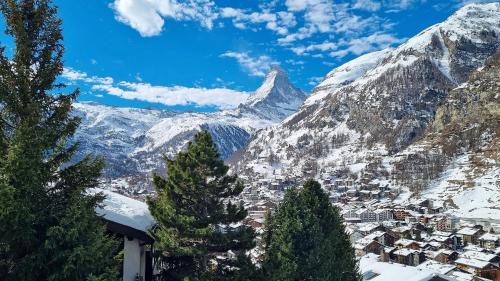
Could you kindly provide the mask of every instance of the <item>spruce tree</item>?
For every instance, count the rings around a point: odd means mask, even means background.
[[[301,190],[291,190],[287,192],[283,201],[279,206],[270,223],[267,227],[267,243],[263,266],[264,273],[268,280],[285,281],[313,280],[334,281],[350,281],[361,280],[358,271],[357,262],[348,236],[345,232],[345,227],[337,209],[330,204],[328,196],[321,188],[320,184],[312,180],[308,180]]]
[[[165,179],[157,174],[153,174],[153,183],[157,195],[148,199],[148,204],[151,212],[158,224],[153,234],[156,240],[155,247],[162,253],[163,269],[162,276],[167,280],[234,280],[238,274],[238,261],[216,259],[217,255],[226,253],[230,250],[241,253],[254,247],[254,230],[239,223],[248,214],[241,204],[232,204],[231,199],[240,194],[243,189],[243,185],[236,175],[228,175],[228,168],[220,158],[216,147],[208,131],[202,131],[194,136],[194,140],[188,144],[187,151],[178,153],[174,160],[165,159],[167,170]],[[243,267],[248,271],[248,260],[243,260]]]
[[[5,23],[5,33],[13,38],[13,54],[8,57],[3,46],[0,50],[0,280],[115,280],[117,269],[113,254],[117,243],[106,235],[104,225],[94,210],[103,198],[99,195],[89,196],[85,189],[96,186],[103,165],[102,161],[88,156],[74,164],[69,164],[78,146],[68,142],[78,126],[80,120],[71,115],[71,106],[77,95],[77,91],[67,94],[62,93],[64,85],[55,82],[63,70],[63,50],[61,28],[61,21],[57,16],[57,10],[49,0],[1,0],[0,7]]]

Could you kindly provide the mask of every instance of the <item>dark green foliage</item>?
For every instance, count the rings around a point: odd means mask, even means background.
[[[103,165],[101,160],[87,157],[73,165],[68,164],[77,148],[76,144],[69,145],[67,141],[74,134],[80,120],[71,116],[71,105],[77,95],[76,91],[70,94],[59,93],[65,85],[57,84],[56,80],[63,70],[62,58],[64,49],[62,44],[61,21],[57,17],[57,10],[49,0],[1,0],[0,6],[6,25],[6,34],[13,37],[15,46],[12,57],[6,57],[4,46],[0,50],[0,280],[114,280],[116,276],[116,262],[113,256],[116,245],[115,241],[107,237],[101,219],[95,215],[95,209],[103,197],[86,195],[87,188],[95,187]]]
[[[247,213],[242,205],[233,204],[229,199],[241,193],[243,186],[236,175],[227,175],[228,168],[220,158],[215,145],[209,133],[204,131],[197,134],[192,142],[188,144],[187,151],[178,153],[175,160],[165,159],[167,168],[167,177],[163,178],[158,175],[153,175],[153,181],[157,196],[148,199],[148,203],[152,214],[158,222],[158,227],[153,234],[157,241],[155,245],[163,254],[164,271],[163,276],[169,280],[196,280],[200,279],[207,280],[233,280],[227,266],[238,268],[234,261],[224,260],[218,260],[218,266],[213,265],[215,256],[230,251],[244,251],[254,247],[254,232],[251,228],[244,226],[233,228],[222,227],[233,223],[237,223],[246,217]]]
[[[308,180],[300,191],[294,190],[287,192],[283,201],[272,218],[271,223],[267,228],[267,249],[263,264],[263,268],[266,275],[266,280],[275,280],[292,281],[296,280],[349,281],[360,280],[357,264],[349,238],[345,231],[342,220],[337,209],[330,204],[328,197],[321,188],[320,184],[312,180]]]

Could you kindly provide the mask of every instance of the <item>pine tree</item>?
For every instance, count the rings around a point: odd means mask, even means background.
[[[215,260],[216,255],[226,253],[230,250],[240,252],[250,249],[254,247],[254,230],[238,223],[248,215],[242,205],[232,204],[231,198],[240,194],[244,187],[236,175],[228,175],[228,168],[220,158],[216,147],[207,131],[196,134],[193,141],[189,143],[186,152],[179,152],[174,160],[165,159],[167,168],[167,177],[163,178],[157,174],[153,174],[153,182],[157,195],[148,199],[148,204],[152,214],[158,223],[158,227],[153,234],[156,240],[155,246],[162,252],[163,268],[163,276],[168,280],[232,280],[238,265],[232,260]]]
[[[8,57],[3,46],[0,50],[0,280],[115,280],[117,266],[113,255],[117,242],[107,237],[103,223],[95,212],[96,206],[102,201],[103,197],[87,195],[86,189],[96,186],[103,165],[102,161],[88,156],[74,164],[69,164],[78,146],[68,142],[79,124],[79,119],[71,116],[71,105],[79,92],[67,94],[61,93],[65,86],[55,81],[63,70],[62,58],[64,49],[62,44],[61,21],[57,16],[57,10],[49,0],[1,0],[0,9],[5,19],[6,34],[14,39],[14,53]]]
[[[268,227],[269,242],[263,264],[264,272],[268,280],[292,281],[297,280],[353,281],[360,280],[357,264],[349,238],[345,231],[342,220],[337,209],[330,204],[328,197],[321,188],[320,184],[312,180],[308,180],[300,191],[296,190],[288,191],[283,201],[279,206]]]

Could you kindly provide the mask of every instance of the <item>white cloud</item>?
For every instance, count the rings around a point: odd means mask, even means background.
[[[383,2],[383,6],[384,6],[386,12],[399,12],[410,9],[416,6],[416,5],[425,3],[428,0],[387,0]]]
[[[340,8],[344,9],[345,5],[336,4],[331,0],[286,0],[285,4],[289,12],[295,12],[293,13],[303,12],[304,25],[294,33],[282,38],[277,41],[281,44],[286,45],[295,41],[305,39],[310,37],[317,32],[326,33],[332,31],[332,23],[336,18],[336,10]]]
[[[140,82],[131,82],[123,81],[115,84],[111,77],[104,77],[90,76],[86,73],[70,68],[65,68],[62,75],[62,78],[72,83],[80,82],[90,87],[91,90],[98,91],[95,97],[103,97],[102,93],[119,97],[130,100],[136,100],[154,103],[160,103],[168,106],[183,105],[191,105],[197,107],[213,106],[222,109],[227,109],[234,108],[248,99],[249,93],[225,88],[183,87],[185,86],[158,86]]]
[[[227,7],[220,9],[220,16],[223,18],[231,18],[234,26],[240,29],[245,29],[250,28],[251,25],[264,24],[265,28],[269,29],[281,35],[286,35],[288,32],[288,28],[292,27],[296,25],[296,21],[294,15],[288,12],[282,11],[275,13],[266,10],[258,12],[249,12],[242,9],[238,9],[230,7]]]
[[[198,87],[194,88],[179,86],[165,87],[167,86],[156,86],[146,83],[119,82],[118,85],[93,85],[92,89],[106,92],[108,94],[131,100],[136,100],[154,103],[158,103],[169,106],[184,105],[190,105],[198,107],[210,106],[214,106],[221,109],[226,109],[235,108],[249,97],[249,93],[237,91],[225,88],[204,88]]]
[[[124,23],[135,29],[144,37],[154,36],[160,34],[164,25],[164,18],[170,18],[174,20],[187,20],[198,21],[203,26],[209,29],[213,28],[213,22],[217,17],[215,10],[215,4],[210,0],[192,0],[179,2],[176,0],[115,0],[110,6],[115,12],[115,18],[119,21]]]
[[[113,78],[109,77],[105,77],[89,76],[87,73],[76,70],[68,67],[63,69],[62,78],[63,78],[70,82],[76,82],[95,83],[104,84],[106,85],[113,84]]]
[[[342,40],[339,44],[345,48],[339,48],[339,50],[331,52],[329,56],[337,58],[342,58],[350,54],[359,55],[369,52],[386,48],[391,46],[395,44],[401,43],[404,39],[399,39],[390,34],[376,33],[365,37],[357,38],[348,41]]]
[[[311,52],[317,51],[321,51],[324,52],[330,50],[334,50],[338,48],[338,46],[336,43],[325,41],[325,42],[317,44],[312,44],[308,46],[302,46],[292,47],[291,49],[295,54],[300,55],[305,55]]]
[[[369,0],[356,0],[354,3],[353,8],[356,9],[364,10],[368,11],[372,11],[372,12],[380,10],[381,6],[381,4],[379,1]]]
[[[263,55],[256,57],[251,57],[248,53],[244,52],[227,52],[219,56],[223,57],[232,58],[236,59],[238,63],[242,66],[243,69],[247,71],[250,75],[262,77],[266,75],[272,64],[277,64],[277,62],[273,61],[269,56]]]
[[[293,32],[277,40],[279,44],[285,46],[290,46],[301,40],[312,38],[316,33],[324,34],[328,34],[329,36],[341,34],[342,37],[358,37],[369,32],[376,32],[390,27],[385,20],[375,15],[364,16],[358,15],[354,12],[361,8],[373,11],[380,9],[381,4],[372,0],[357,0],[351,3],[337,3],[332,0],[287,0],[285,3],[289,12],[299,13],[303,13],[303,25]]]

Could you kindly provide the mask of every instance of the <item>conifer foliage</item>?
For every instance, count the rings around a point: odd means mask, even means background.
[[[156,174],[153,177],[153,182],[157,195],[148,199],[149,209],[159,224],[153,234],[156,240],[155,247],[162,253],[163,267],[163,277],[167,280],[246,280],[238,274],[239,264],[245,267],[246,273],[252,265],[242,256],[237,260],[214,258],[231,250],[240,253],[254,247],[254,230],[239,223],[248,214],[242,205],[232,203],[230,199],[243,191],[243,185],[236,175],[228,175],[228,168],[221,159],[209,132],[203,131],[194,136],[193,142],[188,143],[187,151],[178,153],[175,160],[165,159],[167,168],[167,174],[166,179]]]
[[[57,15],[57,10],[49,0],[1,0],[0,8],[5,21],[5,33],[13,38],[15,47],[11,55],[7,55],[5,47],[0,47],[0,280],[115,280],[116,264],[113,254],[117,243],[106,236],[104,226],[94,210],[103,198],[87,195],[86,189],[96,186],[103,165],[102,161],[88,156],[74,164],[68,164],[78,146],[68,142],[78,126],[79,119],[71,116],[71,106],[78,93],[62,94],[64,86],[55,82],[64,69],[62,59],[64,48],[62,44],[61,22]]]
[[[301,190],[289,190],[266,228],[265,240],[267,244],[263,267],[266,280],[285,281],[313,280],[322,281],[354,281],[361,280],[358,271],[353,249],[337,209],[332,206],[327,195],[321,188],[320,184],[312,180],[308,180]]]

